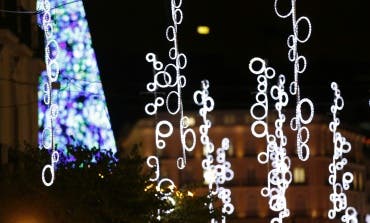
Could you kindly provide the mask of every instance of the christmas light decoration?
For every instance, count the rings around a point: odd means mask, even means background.
[[[303,55],[299,55],[298,50],[298,43],[303,43],[307,42],[310,37],[311,33],[311,25],[310,21],[307,17],[303,16],[297,19],[296,12],[296,0],[291,0],[291,7],[289,11],[285,14],[280,13],[278,8],[278,4],[279,0],[275,0],[274,4],[275,12],[280,18],[286,18],[291,17],[293,26],[293,34],[289,35],[287,39],[287,44],[289,48],[288,54],[288,58],[294,65],[294,81],[290,85],[289,89],[291,94],[296,96],[296,114],[294,118],[292,118],[290,123],[291,129],[297,132],[297,150],[298,156],[300,160],[304,161],[308,160],[310,152],[308,147],[309,133],[308,128],[304,126],[312,121],[314,113],[314,108],[313,104],[311,100],[307,98],[301,98],[300,88],[299,83],[299,77],[306,69],[307,63],[306,59]],[[308,30],[305,37],[299,37],[299,30],[300,24],[305,22],[308,26]],[[305,104],[309,106],[309,115],[305,119],[302,113],[302,108]]]
[[[199,111],[199,113],[203,120],[203,124],[201,124],[199,128],[200,135],[200,140],[205,149],[205,158],[202,162],[202,167],[204,171],[203,175],[209,187],[210,194],[218,197],[222,203],[222,222],[226,222],[226,215],[231,215],[235,209],[231,201],[231,190],[221,186],[227,181],[231,181],[234,176],[234,172],[231,168],[231,163],[226,160],[226,152],[229,148],[229,139],[225,138],[222,141],[222,146],[216,150],[216,157],[213,156],[214,150],[214,145],[209,138],[208,132],[212,124],[210,120],[207,117],[207,113],[212,111],[214,107],[214,102],[213,98],[209,96],[209,83],[207,79],[202,82],[202,89],[195,92],[193,97],[196,104],[202,106]],[[213,210],[213,204],[209,203],[209,208],[212,213]],[[217,223],[217,219],[211,219],[211,223]]]
[[[187,66],[187,59],[184,53],[179,53],[177,36],[178,26],[182,23],[183,15],[181,8],[182,0],[171,0],[171,12],[173,24],[168,26],[166,30],[166,37],[168,41],[173,43],[173,47],[170,48],[169,55],[171,62],[164,66],[162,62],[157,60],[155,53],[148,53],[146,56],[146,61],[151,63],[155,72],[153,81],[148,83],[146,87],[148,91],[154,93],[159,89],[169,92],[166,97],[155,95],[154,101],[146,104],[145,111],[148,115],[156,115],[160,107],[165,106],[168,113],[172,115],[178,115],[180,119],[179,124],[180,139],[182,147],[182,156],[177,159],[177,168],[184,169],[186,165],[186,152],[190,152],[194,150],[196,143],[196,136],[194,130],[190,128],[190,119],[183,114],[182,91],[186,84],[186,77],[180,73]],[[161,178],[160,173],[160,162],[157,156],[149,156],[147,159],[147,165],[151,168],[155,168],[155,176],[149,179],[157,182],[157,188],[159,199],[169,201],[175,207],[174,190],[175,185],[174,182],[168,178]],[[166,143],[165,138],[172,137],[174,126],[170,121],[162,120],[156,124],[155,131],[155,142],[157,149],[161,150],[166,148]],[[161,220],[161,214],[170,214],[174,209],[164,210],[159,209],[157,219]],[[169,184],[170,191],[163,193],[163,183]],[[175,100],[175,105],[172,104]]]
[[[185,168],[186,162],[186,152],[191,152],[195,147],[196,141],[195,132],[189,126],[189,118],[183,114],[183,105],[181,97],[182,93],[181,89],[185,87],[186,83],[186,77],[180,73],[186,67],[187,61],[185,54],[179,52],[177,36],[178,25],[183,21],[183,15],[181,10],[182,0],[171,0],[171,10],[173,25],[168,26],[166,30],[166,36],[168,41],[173,42],[173,46],[169,51],[169,58],[173,61],[165,66],[159,61],[154,53],[148,53],[146,56],[146,60],[152,64],[155,71],[154,80],[146,85],[149,92],[154,92],[159,89],[166,90],[170,90],[165,99],[163,96],[156,96],[153,103],[148,103],[145,107],[145,112],[149,115],[157,114],[158,108],[165,105],[168,113],[172,115],[179,115],[180,119],[179,123],[180,137],[182,148],[182,157],[179,157],[177,161],[177,167],[181,169]],[[156,130],[156,144],[159,149],[163,149],[166,145],[164,140],[160,138],[170,137],[172,134],[173,124],[166,120],[157,123]],[[170,130],[166,133],[161,132],[161,125],[166,125]],[[174,107],[170,104],[174,99],[176,102]],[[187,142],[192,142],[189,146]]]
[[[57,60],[59,56],[59,45],[55,39],[54,34],[53,22],[50,10],[52,6],[48,0],[42,0],[41,7],[43,8],[42,23],[42,27],[44,31],[45,37],[45,53],[46,75],[47,80],[42,82],[42,100],[46,107],[45,112],[45,124],[41,134],[42,134],[41,140],[44,148],[52,150],[51,155],[51,163],[44,166],[42,170],[42,181],[45,186],[50,186],[53,184],[55,177],[55,166],[59,159],[59,153],[55,149],[55,139],[54,135],[55,131],[55,123],[58,116],[58,111],[59,109],[58,104],[54,103],[54,98],[52,93],[53,89],[53,84],[58,80],[59,72],[59,65]],[[46,174],[48,170],[50,173],[50,180],[46,180]]]
[[[351,145],[343,135],[339,132],[337,132],[337,128],[340,124],[340,120],[337,116],[337,112],[343,109],[344,105],[344,101],[340,93],[337,83],[331,82],[331,87],[334,92],[334,103],[331,107],[331,111],[333,116],[333,121],[329,125],[329,129],[333,134],[333,138],[334,150],[332,162],[329,166],[329,170],[330,174],[329,179],[329,183],[332,187],[333,190],[329,197],[334,207],[328,211],[328,217],[333,220],[338,212],[344,211],[344,215],[340,218],[342,222],[351,223],[357,223],[357,212],[355,208],[351,207],[347,207],[347,197],[345,191],[349,189],[354,177],[351,172],[344,172],[342,175],[342,180],[338,182],[337,178],[338,176],[338,171],[341,171],[348,162],[347,158],[343,158],[343,155],[349,153],[351,150]]]
[[[292,180],[292,174],[290,170],[291,162],[286,152],[287,138],[284,134],[283,129],[283,125],[286,120],[285,116],[282,112],[282,108],[288,104],[288,94],[284,91],[285,75],[279,75],[277,84],[272,86],[269,90],[268,85],[268,80],[274,78],[276,73],[274,69],[266,66],[265,60],[256,57],[251,60],[249,64],[250,71],[257,76],[258,85],[257,88],[258,92],[255,97],[256,103],[251,107],[250,111],[251,115],[255,120],[252,124],[251,129],[253,135],[258,138],[266,138],[267,145],[266,152],[260,152],[257,158],[260,164],[271,164],[271,168],[268,173],[267,186],[261,189],[261,195],[269,198],[269,206],[272,211],[279,212],[278,217],[271,219],[270,223],[281,223],[283,219],[289,216],[290,212],[287,206],[285,194]],[[272,99],[276,100],[275,108],[278,113],[278,117],[275,121],[275,130],[273,135],[269,133],[268,123],[265,120],[268,115],[269,103],[268,105],[269,92]]]
[[[84,7],[82,1],[60,0],[51,0],[50,1],[39,0],[37,6],[37,10],[41,11],[38,22],[41,24],[41,20],[45,17],[50,16],[49,20],[54,22],[43,25],[46,37],[48,35],[53,37],[53,41],[46,39],[46,44],[59,49],[57,59],[53,54],[53,62],[49,62],[50,66],[47,66],[47,71],[41,74],[40,83],[48,82],[48,73],[53,72],[51,79],[55,84],[46,86],[41,85],[39,92],[39,116],[38,120],[40,129],[46,129],[48,125],[48,107],[42,102],[45,89],[51,92],[50,95],[53,104],[58,107],[58,119],[53,119],[53,134],[56,148],[60,154],[66,155],[66,145],[73,145],[84,146],[90,149],[94,147],[100,148],[102,152],[116,152],[116,147],[114,138],[110,123],[102,85],[100,78],[94,51],[92,47],[92,42],[85,15]],[[50,133],[44,131],[39,133],[40,142],[44,135],[49,135]],[[54,52],[49,52],[45,49],[45,53],[54,54]],[[60,75],[55,75],[57,69]],[[48,146],[41,142],[44,147]]]

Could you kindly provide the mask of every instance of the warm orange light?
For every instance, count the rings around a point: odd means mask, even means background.
[[[202,26],[198,26],[197,29],[197,33],[201,35],[208,35],[210,32],[210,28],[208,26],[200,25]]]
[[[244,150],[239,147],[237,150],[236,155],[238,158],[242,158],[244,155]]]
[[[312,218],[316,218],[318,215],[318,214],[317,210],[313,209],[315,210],[312,210],[311,215]]]

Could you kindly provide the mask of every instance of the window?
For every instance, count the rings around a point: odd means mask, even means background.
[[[228,125],[236,123],[235,122],[235,116],[233,115],[225,115],[224,118],[224,124]]]
[[[359,172],[358,178],[359,190],[362,191],[364,190],[364,181],[362,172]]]
[[[235,156],[234,155],[234,148],[232,142],[230,141],[228,150],[227,151],[227,155],[231,157]]]
[[[305,169],[302,167],[295,167],[293,171],[293,182],[296,184],[302,184],[306,183],[306,178]]]

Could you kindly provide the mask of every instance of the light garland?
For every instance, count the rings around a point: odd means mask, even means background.
[[[180,115],[179,123],[180,137],[182,148],[182,156],[177,159],[177,169],[184,169],[186,165],[186,152],[190,152],[194,150],[196,143],[196,136],[194,130],[189,127],[189,118],[183,114],[182,91],[186,84],[186,77],[180,73],[187,66],[187,59],[184,53],[179,53],[177,35],[178,25],[182,23],[183,18],[183,14],[180,8],[182,4],[182,0],[171,0],[171,12],[173,24],[167,27],[166,32],[166,37],[169,42],[173,42],[173,46],[169,51],[168,55],[172,62],[164,66],[162,62],[157,60],[155,53],[148,53],[146,56],[146,61],[151,63],[155,72],[153,82],[149,82],[146,87],[149,92],[155,93],[158,89],[167,90],[169,91],[166,97],[155,95],[154,101],[146,104],[145,109],[146,114],[151,115],[156,115],[160,107],[165,106],[168,113],[172,115]],[[168,178],[161,178],[160,173],[160,162],[158,157],[153,155],[147,158],[147,165],[151,168],[155,168],[155,176],[149,179],[157,182],[156,188],[159,193],[159,199],[169,201],[173,207],[176,205],[175,199],[173,198],[175,185],[173,181]],[[165,138],[172,137],[174,126],[169,120],[161,120],[156,124],[155,131],[155,140],[156,148],[162,150],[166,148],[166,143]],[[157,219],[161,220],[161,214],[170,214],[174,209],[164,210],[159,209]],[[168,184],[171,191],[165,192],[164,184]],[[169,102],[175,100],[177,103],[175,107],[171,106]],[[191,139],[191,143],[189,146],[186,140]]]
[[[278,4],[279,0],[275,0],[274,4],[275,12],[280,18],[286,18],[291,17],[293,26],[293,34],[289,35],[287,42],[289,48],[288,55],[288,60],[294,63],[294,81],[290,85],[289,89],[291,94],[296,96],[296,113],[294,118],[292,118],[290,123],[291,129],[297,132],[297,150],[298,156],[300,160],[304,161],[308,160],[310,152],[308,145],[309,136],[309,132],[307,127],[303,126],[308,124],[312,121],[314,113],[314,108],[313,104],[311,100],[307,98],[303,98],[301,99],[299,83],[299,75],[303,73],[306,70],[307,62],[305,57],[299,54],[297,49],[298,43],[303,43],[307,42],[310,37],[312,28],[310,21],[307,17],[303,16],[297,19],[296,16],[296,0],[291,0],[291,8],[287,14],[281,14],[278,9]],[[307,35],[304,39],[299,37],[299,25],[304,21],[308,24],[308,30]],[[306,103],[310,109],[308,118],[304,118],[302,114],[302,107]]]
[[[234,176],[234,172],[231,168],[231,163],[226,160],[226,152],[229,148],[229,139],[225,138],[222,141],[222,146],[216,150],[216,156],[215,160],[213,155],[214,151],[214,145],[209,138],[208,132],[212,124],[210,120],[207,117],[207,113],[212,111],[214,107],[214,102],[213,98],[209,96],[209,83],[207,80],[202,81],[202,89],[195,92],[193,97],[196,104],[202,106],[199,111],[199,113],[203,120],[203,124],[200,125],[199,129],[201,142],[205,149],[205,158],[202,162],[202,166],[204,173],[203,175],[209,187],[210,194],[218,197],[222,203],[222,214],[221,221],[226,223],[226,215],[231,215],[235,209],[231,201],[231,190],[221,186],[227,181],[231,181]],[[208,209],[212,212],[214,208],[211,202]],[[217,219],[211,219],[211,223],[217,223]]]
[[[345,191],[349,189],[351,184],[353,180],[353,174],[350,172],[343,172],[341,183],[337,181],[337,171],[341,171],[348,162],[348,159],[341,157],[345,154],[349,153],[351,149],[351,145],[344,136],[342,136],[340,132],[337,132],[337,128],[340,124],[340,120],[337,116],[337,112],[343,109],[344,105],[344,101],[340,93],[337,83],[331,82],[331,87],[334,92],[334,103],[331,107],[331,112],[333,116],[333,121],[329,123],[329,128],[333,135],[334,152],[332,162],[329,166],[329,170],[330,174],[329,179],[329,184],[332,185],[333,192],[332,192],[329,197],[334,207],[328,211],[328,217],[333,220],[338,212],[345,211],[343,216],[341,218],[341,222],[352,223],[357,223],[357,212],[355,208],[351,207],[347,207],[347,197]]]
[[[59,159],[59,153],[55,149],[54,128],[54,124],[58,116],[58,105],[54,103],[52,91],[53,91],[53,83],[57,82],[59,74],[59,65],[57,61],[59,50],[59,46],[53,35],[53,24],[51,16],[50,7],[51,9],[49,0],[43,0],[42,5],[43,10],[42,21],[42,27],[44,31],[45,37],[45,59],[47,78],[47,82],[43,82],[43,90],[44,94],[43,99],[44,102],[47,107],[46,113],[47,121],[45,126],[42,132],[42,144],[45,149],[52,149],[51,158],[51,163],[44,166],[42,170],[42,181],[45,186],[51,186],[55,179],[55,166]],[[46,170],[50,171],[50,180],[46,180]]]
[[[258,138],[266,138],[267,145],[266,152],[260,152],[257,158],[259,163],[264,164],[271,164],[272,169],[268,173],[267,186],[261,189],[261,196],[269,198],[269,207],[272,211],[279,212],[278,217],[271,219],[270,223],[281,223],[283,219],[289,216],[290,212],[287,206],[285,194],[292,180],[292,174],[290,170],[291,161],[286,152],[287,138],[284,134],[283,129],[283,125],[286,120],[285,116],[282,112],[282,108],[288,104],[288,94],[284,91],[285,75],[280,75],[278,79],[278,84],[271,87],[270,92],[268,86],[268,80],[274,78],[276,73],[274,69],[266,66],[265,60],[256,57],[251,60],[249,64],[250,71],[257,76],[258,85],[257,88],[258,92],[255,97],[256,103],[252,105],[250,110],[251,116],[256,120],[252,123],[251,130],[253,135]],[[268,116],[268,91],[271,97],[276,101],[275,108],[278,113],[278,117],[275,121],[275,130],[274,134],[269,134],[268,124],[265,120]],[[258,131],[258,127],[262,127],[262,131]],[[259,63],[260,69],[255,69]]]
[[[149,92],[155,92],[158,88],[170,90],[166,98],[157,95],[153,103],[148,103],[145,107],[145,112],[149,115],[157,114],[158,108],[165,105],[168,113],[172,115],[180,114],[179,130],[180,128],[180,136],[182,148],[182,157],[177,158],[177,167],[182,170],[186,165],[186,152],[190,152],[194,150],[196,142],[196,138],[194,130],[189,127],[189,118],[183,114],[183,105],[181,95],[182,94],[181,89],[185,87],[186,83],[186,78],[180,71],[186,67],[187,61],[185,54],[179,52],[177,36],[178,25],[182,23],[183,15],[180,8],[182,4],[182,0],[171,0],[171,10],[173,25],[168,26],[166,30],[166,36],[168,41],[173,42],[173,46],[169,51],[169,57],[173,62],[164,66],[162,62],[158,61],[156,56],[153,52],[146,55],[146,60],[152,64],[155,71],[154,80],[146,85]],[[157,124],[156,131],[156,144],[159,149],[163,149],[165,147],[165,143],[162,137],[170,137],[172,134],[173,125],[168,121],[162,121]],[[161,125],[165,125],[172,130],[166,133],[161,132]],[[169,101],[174,99],[177,101],[176,107],[172,108]],[[191,145],[187,145],[187,139],[191,139]]]

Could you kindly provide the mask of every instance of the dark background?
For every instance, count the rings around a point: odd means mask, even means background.
[[[200,81],[206,78],[211,82],[210,93],[216,103],[216,109],[249,109],[253,102],[257,84],[255,77],[248,70],[249,60],[256,56],[267,59],[270,67],[274,67],[278,74],[282,73],[286,75],[289,82],[293,79],[293,65],[288,61],[286,39],[292,32],[291,18],[283,19],[274,14],[274,0],[255,1],[237,0],[220,1],[202,0],[184,0],[182,8],[184,15],[183,23],[179,27],[179,50],[187,55],[188,65],[183,73],[187,79],[187,86],[183,89],[185,110],[195,109],[192,100],[193,91],[200,88]],[[100,70],[112,123],[116,136],[140,117],[147,117],[144,112],[145,103],[152,101],[153,95],[146,93],[146,84],[153,79],[152,65],[146,62],[145,55],[149,52],[155,52],[161,61],[168,62],[168,51],[172,44],[165,39],[165,29],[172,23],[170,12],[170,0],[94,1],[84,0],[87,17]],[[307,70],[300,76],[301,96],[310,98],[314,102],[316,112],[330,117],[330,106],[334,97],[330,87],[331,80],[338,83],[345,101],[345,108],[338,116],[352,128],[370,135],[370,110],[369,106],[370,88],[370,1],[299,0],[297,4],[297,16],[306,16],[310,18],[313,28],[310,40],[298,47],[299,54],[306,56],[308,63]],[[211,30],[210,36],[199,36],[196,31],[197,25],[209,25]],[[282,10],[287,9],[291,1],[280,0]]]

